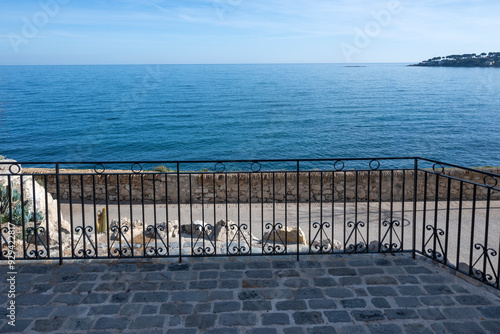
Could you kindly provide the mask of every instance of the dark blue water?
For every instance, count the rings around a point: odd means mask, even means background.
[[[440,68],[408,67],[403,64],[368,64],[364,67],[346,67],[341,64],[287,64],[283,65],[181,65],[81,66],[0,66],[0,154],[21,161],[149,160],[317,158],[392,156],[422,156],[470,166],[500,165],[500,70],[477,68]]]

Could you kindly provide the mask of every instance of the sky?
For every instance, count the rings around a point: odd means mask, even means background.
[[[18,0],[0,0],[0,65],[128,64],[215,64],[250,63],[374,63],[397,62],[412,63],[438,56],[467,53],[500,52],[500,1],[496,0],[280,0]]]

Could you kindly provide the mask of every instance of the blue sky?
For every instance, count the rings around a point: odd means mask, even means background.
[[[381,1],[375,0],[163,0],[15,0],[0,0],[0,64],[99,64],[256,63],[352,63],[375,62],[415,62],[432,57],[452,54],[500,51],[500,0],[424,0],[420,1],[398,0]]]

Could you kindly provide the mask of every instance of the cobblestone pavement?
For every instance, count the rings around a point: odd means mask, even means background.
[[[15,287],[16,317],[15,328],[7,324],[8,302],[7,265],[1,264],[0,332],[101,333],[280,333],[288,334],[307,333],[500,333],[500,291],[477,283],[471,283],[422,257],[415,259],[405,255],[367,255],[339,255],[301,256],[299,263],[294,256],[221,258],[191,258],[179,263],[173,259],[66,262],[61,266],[56,263],[18,263]]]

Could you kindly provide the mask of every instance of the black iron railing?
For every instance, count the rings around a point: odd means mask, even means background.
[[[300,254],[371,253],[418,253],[499,289],[500,191],[498,170],[478,170],[432,160],[411,157],[406,158],[215,161],[192,161],[23,163],[0,161],[0,208],[2,261],[14,255],[18,259],[32,260],[47,259],[75,259],[159,257],[211,256],[228,256],[289,254],[300,258]]]

